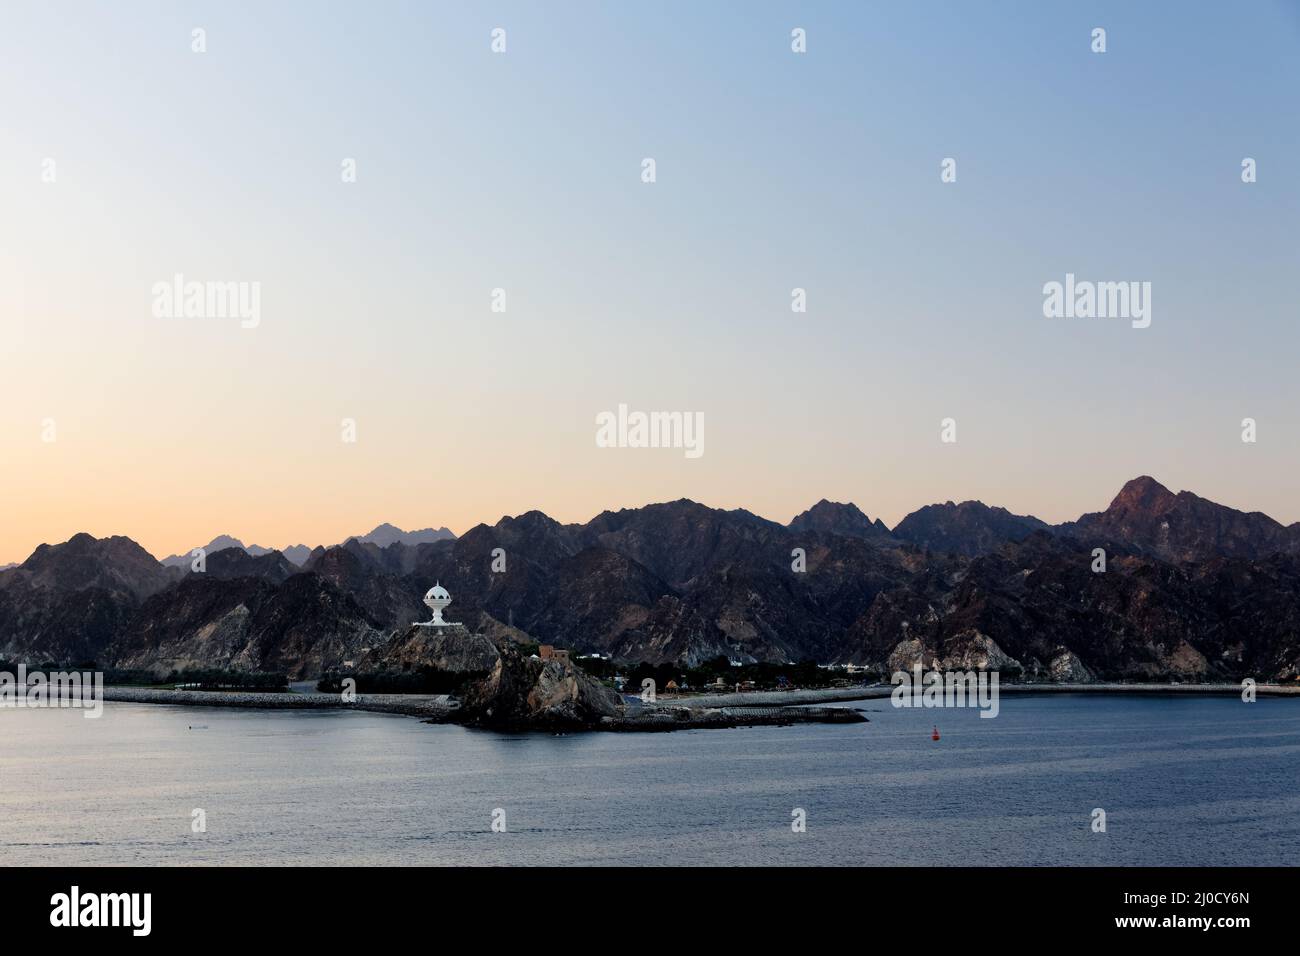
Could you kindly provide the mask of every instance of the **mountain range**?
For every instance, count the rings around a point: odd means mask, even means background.
[[[417,531],[404,531],[391,524],[383,523],[367,534],[346,539],[375,544],[382,548],[397,543],[411,546],[455,537],[454,533],[444,527],[437,529],[429,528]],[[200,546],[207,556],[222,550],[238,549],[256,557],[270,553],[273,549],[252,545],[246,545],[237,538],[223,534],[216,537],[206,545]],[[279,550],[294,566],[303,567],[316,549],[303,544],[296,544]],[[183,554],[172,555],[160,560],[164,566],[183,568],[190,566],[194,559],[192,555],[195,548]],[[13,565],[0,568],[4,570]]]
[[[1007,675],[1046,680],[1290,680],[1300,676],[1300,524],[1284,526],[1263,514],[1242,512],[1140,477],[1125,484],[1106,509],[1057,526],[974,501],[923,506],[890,529],[852,504],[821,501],[784,526],[744,510],[717,510],[686,499],[601,514],[583,524],[560,524],[537,510],[476,526],[458,538],[445,530],[406,533],[390,526],[309,552],[300,564],[285,554],[217,538],[202,573],[154,559],[130,538],[77,535],[62,544],[40,546],[22,565],[0,572],[0,659],[169,670],[195,666],[274,670],[305,678],[364,654],[428,614],[420,599],[437,580],[454,596],[446,616],[481,630],[636,661],[694,663],[711,658],[860,664],[886,675],[919,659],[942,668],[996,667]]]

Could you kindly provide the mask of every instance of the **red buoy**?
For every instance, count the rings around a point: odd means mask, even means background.
[[[932,741],[940,741],[940,735],[937,729],[937,725],[933,728],[932,737]]]

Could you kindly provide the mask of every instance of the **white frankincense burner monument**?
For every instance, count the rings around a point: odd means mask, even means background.
[[[431,620],[424,622],[416,622],[416,626],[429,627],[456,627],[463,626],[458,622],[449,622],[442,619],[442,611],[452,602],[449,592],[438,583],[431,587],[424,597],[424,603],[433,611]]]

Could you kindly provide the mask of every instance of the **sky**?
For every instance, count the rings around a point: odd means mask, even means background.
[[[1289,523],[1300,519],[1300,340],[1295,283],[1300,274],[1300,4],[1263,0],[1241,3],[592,3],[61,3],[4,1],[0,73],[0,564],[77,533],[129,535],[161,558],[227,533],[267,547],[336,542],[382,523],[456,530],[537,508],[564,522],[681,497],[786,521],[821,498],[852,502],[891,526],[924,503],[977,499],[1056,522],[1104,508],[1126,479],[1141,475]],[[1045,317],[1043,286],[1070,273],[1082,280],[1151,282],[1151,320]],[[599,446],[596,417],[620,407],[702,417],[702,450]],[[157,284],[186,281],[258,284],[257,323],[230,314],[157,315]],[[1241,181],[1245,157],[1256,160],[1257,182]],[[806,312],[791,311],[794,288],[806,289]],[[1241,441],[1245,417],[1256,419],[1257,441]],[[941,441],[943,419],[956,420],[956,442]],[[791,50],[793,29],[805,30],[806,53]],[[1092,51],[1095,27],[1106,29],[1106,52]],[[956,181],[941,181],[944,159],[956,160]]]

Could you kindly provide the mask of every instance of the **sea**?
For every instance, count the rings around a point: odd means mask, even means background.
[[[1004,697],[994,720],[973,709],[894,709],[887,699],[841,704],[863,710],[868,723],[642,733],[506,734],[363,712],[256,710],[107,703],[99,720],[75,710],[0,710],[0,865],[632,865],[1079,866],[1295,864],[1300,858],[1300,699],[1055,695]]]

